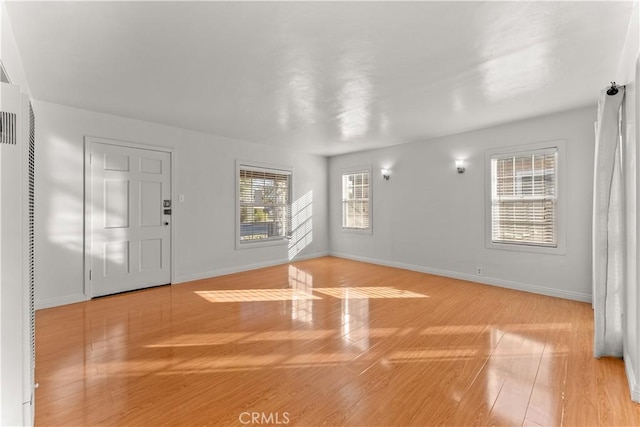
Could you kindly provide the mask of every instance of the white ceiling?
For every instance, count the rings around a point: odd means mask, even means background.
[[[32,92],[36,99],[324,155],[331,155],[427,139],[594,103],[600,90],[615,77],[633,7],[633,2],[128,2],[7,2],[7,7]]]

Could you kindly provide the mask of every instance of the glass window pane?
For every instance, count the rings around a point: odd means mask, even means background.
[[[240,241],[256,241],[274,238],[284,238],[288,233],[290,226],[290,220],[287,213],[290,209],[291,175],[285,171],[264,171],[241,168],[239,173],[240,235]]]
[[[556,179],[557,151],[549,152],[547,149],[545,153],[525,153],[516,155],[494,156],[491,163],[492,207],[491,229],[493,242],[522,244],[542,246],[557,246],[557,238],[556,203],[555,199],[557,184]]]
[[[343,201],[343,218],[342,222],[344,228],[369,229],[369,223],[368,200],[370,191],[369,186],[369,171],[364,172],[348,173],[342,175],[343,189],[342,199]]]

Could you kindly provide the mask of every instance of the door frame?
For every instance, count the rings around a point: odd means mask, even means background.
[[[170,238],[170,265],[169,263],[171,285],[175,282],[175,274],[176,270],[175,265],[175,229],[177,213],[175,200],[176,201],[175,175],[176,151],[173,147],[166,147],[98,137],[89,136],[85,136],[83,145],[84,153],[84,175],[83,222],[84,226],[83,251],[83,289],[86,300],[93,298],[93,290],[91,284],[90,276],[91,256],[92,252],[91,243],[91,185],[91,144],[97,143],[136,149],[164,152],[170,154],[170,176],[172,208]]]

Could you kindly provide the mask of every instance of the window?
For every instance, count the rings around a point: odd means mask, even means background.
[[[490,155],[491,183],[491,243],[521,245],[554,248],[558,248],[558,147],[551,147],[545,149]]]
[[[343,172],[342,177],[342,228],[352,230],[365,230],[370,231],[371,227],[370,205],[371,201],[370,192],[370,169]]]
[[[290,222],[291,178],[292,174],[291,170],[284,170],[253,166],[238,163],[238,190],[239,206],[238,213],[239,217],[238,240],[240,245],[263,242],[276,243],[285,242],[290,232]]]

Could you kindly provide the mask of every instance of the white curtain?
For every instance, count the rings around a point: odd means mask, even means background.
[[[598,116],[596,126],[596,141],[594,175],[593,236],[593,297],[594,319],[594,357],[609,356],[621,357],[623,353],[623,331],[622,320],[624,293],[624,262],[625,250],[622,155],[620,120],[622,102],[624,97],[624,87],[619,87],[618,94],[608,96],[606,89],[602,91],[598,106]]]

